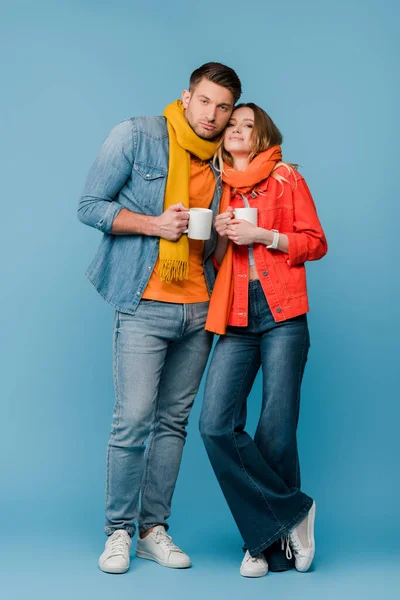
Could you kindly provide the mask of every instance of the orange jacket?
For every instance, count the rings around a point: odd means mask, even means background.
[[[306,281],[305,261],[321,259],[327,252],[327,243],[311,194],[303,177],[296,170],[293,175],[289,175],[285,167],[278,167],[276,172],[289,180],[281,183],[271,176],[256,187],[258,194],[255,199],[248,194],[249,206],[258,208],[258,226],[269,230],[275,229],[289,237],[289,253],[284,253],[278,250],[268,250],[264,244],[253,244],[255,263],[262,287],[275,321],[283,321],[305,313],[309,310]],[[233,245],[233,276],[234,286],[233,299],[228,318],[227,325],[246,326],[248,322],[248,246]],[[244,206],[243,200],[238,192],[231,198],[231,206],[235,208]]]

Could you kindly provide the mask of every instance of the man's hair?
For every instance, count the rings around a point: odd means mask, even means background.
[[[189,91],[193,91],[203,78],[204,78],[231,91],[234,99],[234,104],[237,102],[241,95],[242,90],[241,87],[241,82],[235,71],[231,68],[216,62],[210,62],[201,66],[194,71],[193,72],[190,77]]]

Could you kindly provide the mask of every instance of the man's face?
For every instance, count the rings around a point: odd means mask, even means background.
[[[227,124],[232,113],[234,101],[232,93],[227,89],[208,80],[203,78],[192,91],[185,90],[182,94],[182,100],[185,111],[185,117],[191,127],[199,137],[207,140],[211,140],[219,135],[223,130]]]

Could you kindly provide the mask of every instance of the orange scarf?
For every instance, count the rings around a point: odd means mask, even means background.
[[[225,212],[230,204],[231,200],[231,189],[235,188],[241,193],[246,194],[256,185],[269,177],[278,162],[282,160],[281,146],[275,145],[257,155],[250,163],[245,171],[237,171],[224,163],[222,178],[224,184],[220,207],[220,213]],[[225,334],[233,299],[234,286],[233,277],[233,243],[229,242],[227,250],[218,273],[211,299],[205,329],[218,334]]]

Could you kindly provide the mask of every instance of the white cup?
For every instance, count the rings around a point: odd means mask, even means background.
[[[199,208],[191,208],[189,211],[189,222],[188,229],[184,232],[187,233],[189,238],[197,240],[208,240],[211,235],[211,229],[213,216],[213,212],[211,209]]]
[[[234,211],[234,215],[236,219],[244,220],[249,222],[256,226],[257,226],[257,208],[246,207],[244,208],[236,208]]]

